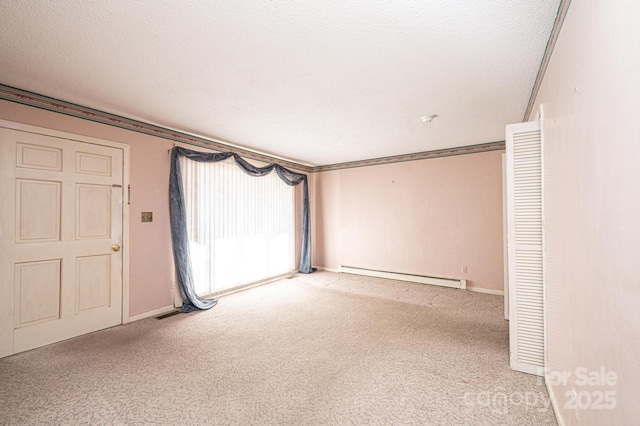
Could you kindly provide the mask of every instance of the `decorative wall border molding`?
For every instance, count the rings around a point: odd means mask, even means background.
[[[352,168],[371,166],[402,162],[413,161],[468,154],[472,154],[505,149],[505,141],[497,141],[495,142],[461,147],[407,154],[357,161],[321,166],[315,166],[313,172],[321,172]]]
[[[83,119],[161,138],[180,143],[197,146],[223,152],[234,152],[245,158],[268,163],[275,162],[283,166],[305,172],[312,172],[313,167],[255,152],[218,141],[208,139],[123,117],[64,101],[5,85],[0,84],[0,99],[22,104]]]
[[[551,58],[552,54],[571,2],[571,0],[561,0],[551,33],[547,44],[543,56],[529,100],[523,119],[523,122],[529,121],[530,116],[545,74]]]
[[[230,151],[236,153],[245,158],[268,163],[275,162],[289,168],[308,173],[312,173],[412,161],[501,150],[505,148],[505,141],[500,141],[476,145],[392,156],[327,165],[319,166],[310,166],[268,155],[255,152],[218,141],[208,139],[127,118],[60,100],[24,90],[0,84],[0,99],[59,113],[99,123],[182,143],[224,152]]]

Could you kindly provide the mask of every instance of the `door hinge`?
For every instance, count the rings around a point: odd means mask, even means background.
[[[127,187],[127,204],[130,205],[131,193],[131,188],[130,183]]]

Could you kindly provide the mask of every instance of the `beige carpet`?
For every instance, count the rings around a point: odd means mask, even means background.
[[[536,377],[512,371],[508,365],[508,323],[502,319],[502,301],[500,297],[429,286],[324,272],[279,281],[221,298],[219,304],[210,311],[177,315],[161,320],[150,318],[0,360],[0,424],[108,424],[361,425],[382,424],[497,425],[555,425],[556,421],[543,384]]]

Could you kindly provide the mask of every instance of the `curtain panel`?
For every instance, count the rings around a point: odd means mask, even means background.
[[[216,305],[217,300],[203,298],[197,295],[195,290],[189,246],[189,239],[187,231],[186,212],[181,169],[179,160],[181,155],[193,161],[204,162],[218,162],[233,157],[238,166],[247,174],[254,177],[260,177],[265,176],[275,170],[282,181],[290,186],[303,185],[302,248],[299,269],[299,273],[310,273],[314,270],[311,266],[311,250],[310,219],[307,175],[291,171],[275,163],[270,164],[263,167],[256,167],[234,153],[229,152],[219,153],[207,153],[195,151],[180,147],[173,147],[171,155],[171,163],[169,193],[170,203],[170,220],[174,259],[176,272],[176,278],[183,302],[182,312],[209,309]]]

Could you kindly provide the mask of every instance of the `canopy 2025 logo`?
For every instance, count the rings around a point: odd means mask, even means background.
[[[612,371],[607,371],[604,366],[597,370],[589,370],[584,367],[579,367],[572,373],[568,371],[553,371],[548,374],[547,379],[551,386],[571,386],[571,389],[564,392],[566,400],[564,404],[565,409],[613,409],[617,406],[616,391],[611,388],[617,385],[618,377],[616,373]]]

